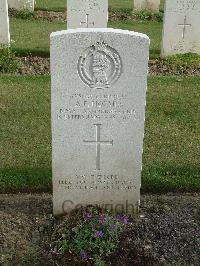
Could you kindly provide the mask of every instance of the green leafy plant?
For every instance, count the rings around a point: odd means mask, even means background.
[[[174,68],[180,67],[178,68],[200,68],[200,55],[195,54],[191,53],[188,53],[184,54],[179,54],[172,56],[165,57],[163,60],[163,64],[167,66],[170,66]]]
[[[5,73],[11,73],[16,72],[19,67],[19,65],[16,58],[15,53],[9,48],[5,47],[1,45],[0,50],[0,72]]]
[[[30,10],[25,9],[21,10],[10,9],[9,11],[9,15],[12,17],[13,17],[26,20],[27,19],[32,19],[34,17],[34,13],[29,11]]]
[[[153,12],[145,10],[141,10],[143,11],[133,11],[132,15],[135,19],[142,20],[154,20],[160,22],[164,21],[163,20],[163,13],[161,12]]]
[[[91,260],[97,265],[101,266],[105,265],[103,258],[111,254],[116,248],[119,242],[121,234],[127,226],[128,222],[128,217],[124,215],[120,215],[114,216],[108,213],[104,213],[104,212],[93,207],[88,207],[87,209],[83,209],[79,210],[77,216],[72,215],[71,218],[67,218],[59,228],[59,230],[57,233],[57,240],[54,241],[53,245],[52,252],[58,256],[64,256],[68,253],[72,253],[77,255],[81,259],[85,261]]]
[[[131,15],[132,13],[132,9],[128,8],[109,8],[109,12],[112,13],[118,13],[122,14]]]

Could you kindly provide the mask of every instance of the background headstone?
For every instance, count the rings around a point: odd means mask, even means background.
[[[68,0],[67,3],[67,25],[68,29],[83,28],[105,28],[107,27],[108,17],[108,0]]]
[[[149,39],[145,34],[113,29],[78,29],[51,33],[51,67],[52,89],[52,142],[53,192],[54,215],[59,215],[74,208],[78,205],[98,204],[102,207],[113,209],[117,211],[127,211],[138,207],[140,197],[141,175],[145,109],[148,64]]]
[[[161,55],[164,56],[182,53],[190,52],[200,54],[200,0],[166,0],[165,4],[165,8],[163,28],[162,47],[161,51]]]
[[[138,11],[145,10],[155,11],[159,11],[160,4],[160,0],[133,0],[134,2],[134,9]]]
[[[7,4],[7,0],[1,0],[0,7],[0,48],[2,44],[8,46],[9,46],[10,42],[10,38],[9,25],[8,8]]]
[[[34,4],[35,0],[8,0],[8,6],[11,8],[13,8],[17,10],[28,10],[32,12],[34,11]]]

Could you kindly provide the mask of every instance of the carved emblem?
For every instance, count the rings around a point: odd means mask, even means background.
[[[104,89],[108,88],[118,80],[121,74],[122,68],[122,64],[121,59],[117,51],[109,46],[104,42],[98,42],[86,49],[80,57],[78,63],[78,72],[81,80],[91,88],[98,89]]]

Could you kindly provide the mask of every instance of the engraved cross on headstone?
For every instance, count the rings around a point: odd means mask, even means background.
[[[189,26],[191,27],[191,24],[187,24],[186,21],[187,21],[187,17],[185,15],[184,19],[184,23],[182,24],[178,24],[179,27],[180,25],[183,29],[182,33],[182,37],[184,40],[185,36],[186,27]]]
[[[96,140],[92,141],[83,140],[84,143],[90,145],[96,145],[96,170],[100,170],[100,151],[101,145],[109,145],[113,146],[113,140],[111,141],[102,141],[100,135],[101,124],[94,124],[94,125],[96,128]]]
[[[89,25],[93,25],[94,27],[94,22],[89,23],[89,14],[86,14],[86,21],[82,22],[81,20],[80,25],[85,24],[87,25],[87,28],[89,28]]]

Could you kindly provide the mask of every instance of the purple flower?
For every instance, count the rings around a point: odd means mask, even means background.
[[[81,259],[86,260],[88,259],[88,256],[86,252],[82,250],[80,253],[80,255]]]
[[[95,232],[95,237],[98,238],[100,238],[104,236],[104,234],[102,230],[98,231]]]
[[[125,215],[117,215],[116,217],[118,221],[119,221],[126,225],[127,223],[128,225],[128,217]]]
[[[102,224],[105,223],[106,219],[107,218],[103,215],[99,215],[97,218],[97,221]]]
[[[90,213],[86,213],[86,211],[83,215],[83,218],[86,220],[90,220],[92,218],[92,214]]]

